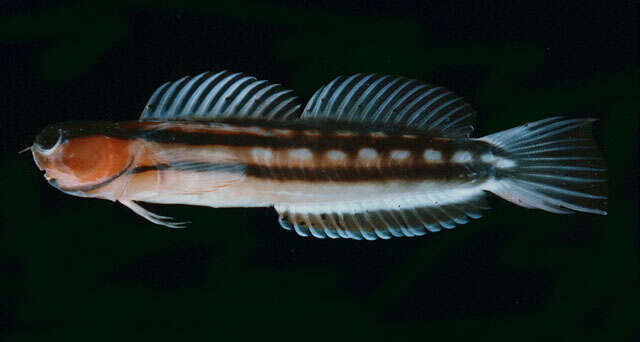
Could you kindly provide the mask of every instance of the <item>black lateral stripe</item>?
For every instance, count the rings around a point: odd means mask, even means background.
[[[412,139],[404,138],[400,135],[387,137],[382,139],[373,137],[367,134],[360,134],[353,136],[341,136],[323,132],[318,136],[309,136],[300,131],[288,136],[260,136],[253,134],[217,134],[197,132],[188,132],[177,130],[158,130],[139,136],[145,140],[159,143],[174,144],[181,144],[195,146],[206,146],[255,147],[276,149],[297,148],[307,148],[314,152],[321,152],[336,149],[352,155],[356,153],[363,148],[371,148],[382,153],[396,149],[404,149],[420,154],[424,149],[429,148],[439,151],[446,157],[452,155],[456,150],[463,149],[475,154],[480,154],[488,148],[481,143],[465,141],[456,141],[426,138],[420,137]]]
[[[460,149],[475,153],[483,153],[492,147],[488,144],[478,141],[471,141],[467,139],[459,139],[453,140],[424,135],[425,132],[409,131],[405,129],[399,129],[391,124],[387,127],[373,125],[365,127],[356,125],[331,122],[298,120],[290,121],[248,121],[223,120],[218,122],[212,122],[212,131],[184,129],[188,124],[180,123],[175,126],[156,130],[147,130],[136,128],[131,130],[123,129],[124,138],[139,138],[153,142],[171,144],[181,144],[195,146],[205,146],[209,145],[239,147],[255,147],[279,149],[286,148],[307,148],[313,151],[324,151],[332,149],[339,149],[348,154],[356,153],[361,148],[373,148],[379,152],[383,152],[395,149],[406,149],[412,151],[421,151],[426,148],[430,148],[440,151],[445,157]],[[216,133],[216,125],[238,126],[239,132],[226,132]],[[242,129],[247,127],[259,127],[267,131],[265,135],[256,134],[252,132],[243,133]],[[291,134],[279,134],[271,129],[284,129],[291,130]],[[370,135],[371,132],[382,132],[388,135],[382,138]],[[317,135],[309,135],[305,133],[310,130],[317,131]],[[414,134],[415,138],[406,138],[404,134]],[[352,135],[340,134],[341,131],[349,131]],[[197,125],[202,126],[201,122]]]
[[[486,179],[489,175],[490,169],[487,167],[474,167],[472,172],[468,166],[446,166],[410,167],[406,168],[400,167],[366,168],[300,168],[266,167],[258,165],[248,165],[246,169],[247,175],[257,178],[263,179],[311,181],[359,182],[376,181],[405,180],[464,181]]]
[[[115,123],[111,122],[71,122],[49,127],[57,138],[59,129],[63,131],[65,139],[94,135],[102,135],[120,139],[137,139],[166,144],[180,144],[192,146],[210,146],[253,147],[279,149],[296,148],[307,148],[313,152],[323,152],[334,149],[342,151],[352,156],[363,148],[372,148],[381,154],[396,149],[407,149],[416,155],[426,149],[433,149],[442,153],[443,159],[447,159],[458,150],[468,151],[477,156],[490,151],[497,155],[505,154],[498,148],[482,141],[463,139],[443,139],[426,135],[422,132],[400,130],[392,125],[388,127],[372,126],[365,127],[342,123],[338,124],[330,122],[297,120],[287,121],[256,121],[248,120],[242,121],[224,120],[210,123],[212,131],[207,131],[202,122],[194,123],[196,131],[190,131],[184,127],[190,125],[183,122],[159,129],[145,129],[144,123],[132,122]],[[219,124],[241,127],[260,127],[266,130],[267,135],[260,135],[249,132],[230,132],[216,133],[214,126]],[[270,129],[290,129],[292,134],[278,134]],[[381,132],[387,134],[387,137],[372,136],[370,132]],[[340,130],[352,132],[352,136],[338,134]],[[305,134],[308,130],[318,131],[317,135]],[[403,134],[414,134],[416,138],[405,138]]]
[[[190,172],[245,172],[247,176],[262,179],[301,181],[320,181],[353,182],[398,180],[428,180],[441,181],[454,180],[458,181],[481,180],[485,179],[489,176],[491,169],[485,165],[480,164],[472,167],[468,165],[445,165],[416,167],[352,168],[339,167],[327,168],[303,168],[269,167],[258,165],[245,165],[234,163],[213,163],[184,161],[170,164],[161,164],[135,167],[131,172],[135,174],[149,171],[176,170]]]

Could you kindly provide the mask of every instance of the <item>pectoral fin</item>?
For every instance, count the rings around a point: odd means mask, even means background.
[[[155,172],[156,187],[164,193],[187,194],[196,194],[218,190],[243,180],[246,175],[245,165],[235,160],[234,156],[222,151],[212,151],[196,148],[178,148],[158,149],[148,148],[154,152],[146,154],[147,159],[133,170],[133,173]]]

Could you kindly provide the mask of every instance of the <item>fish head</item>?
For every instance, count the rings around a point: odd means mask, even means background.
[[[65,123],[54,125],[46,128],[37,136],[31,150],[35,163],[40,170],[45,171],[44,177],[53,186],[64,192],[77,196],[88,197],[102,197],[99,190],[124,174],[131,164],[131,160],[128,141],[108,134],[113,130],[113,124],[107,123]]]

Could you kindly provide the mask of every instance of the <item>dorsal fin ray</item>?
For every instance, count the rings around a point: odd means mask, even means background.
[[[340,76],[316,91],[304,109],[301,118],[312,120],[323,120],[343,122],[357,122],[383,126],[391,126],[421,131],[437,137],[460,138],[468,137],[472,131],[475,115],[473,109],[459,97],[445,88],[427,84],[420,81],[392,75],[364,74],[357,74],[350,76]]]
[[[240,73],[232,73],[228,71],[223,71],[215,73],[206,72],[193,77],[186,76],[176,81],[165,83],[154,92],[147,103],[140,117],[139,121],[209,121],[230,118],[240,119],[245,118],[256,119],[279,120],[296,119],[300,117],[301,107],[297,97],[293,95],[291,90],[284,89],[281,85],[262,80]]]

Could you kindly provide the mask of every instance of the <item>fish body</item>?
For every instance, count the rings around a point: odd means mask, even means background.
[[[282,226],[304,236],[369,239],[422,235],[468,222],[470,218],[480,218],[486,208],[485,193],[490,192],[522,206],[560,213],[580,211],[603,214],[606,203],[606,171],[590,138],[589,119],[550,118],[480,138],[469,138],[473,110],[448,90],[399,77],[369,74],[338,78],[316,92],[303,111],[289,91],[245,75],[224,73],[207,73],[165,84],[152,95],[139,121],[59,124],[48,128],[39,135],[31,150],[38,166],[52,185],[72,195],[103,198],[120,202],[152,222],[177,228],[182,224],[145,210],[137,202],[197,205],[215,207],[276,207]]]

